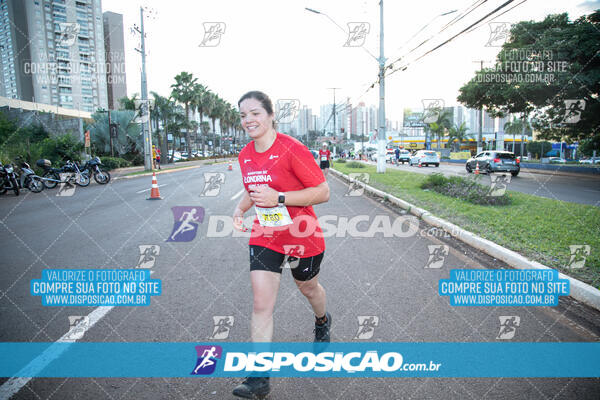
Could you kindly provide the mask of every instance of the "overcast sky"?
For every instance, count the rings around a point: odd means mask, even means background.
[[[111,11],[123,14],[124,20],[128,94],[140,93],[141,56],[133,49],[139,45],[139,38],[130,33],[130,28],[139,23],[141,4],[154,11],[146,20],[148,89],[168,96],[174,76],[182,71],[190,72],[202,83],[234,105],[245,91],[257,89],[266,92],[274,102],[278,99],[298,99],[318,113],[319,105],[333,102],[331,87],[338,87],[336,99],[338,103],[348,96],[354,106],[361,100],[368,104],[378,105],[378,85],[365,94],[368,87],[377,80],[378,63],[369,53],[379,57],[379,2],[375,0],[292,1],[288,0],[255,1],[239,0],[201,1],[183,0],[102,0],[103,11]],[[446,105],[455,105],[458,89],[472,77],[481,60],[491,62],[499,51],[499,47],[486,47],[490,34],[490,26],[485,22],[480,28],[460,36],[445,46],[410,65],[406,71],[394,73],[386,79],[386,113],[389,120],[400,120],[403,108],[419,108],[423,99],[442,98]],[[431,36],[436,36],[420,48],[427,51],[457,33],[506,1],[490,0],[442,33],[437,33],[445,24],[476,1],[472,0],[389,1],[384,2],[384,21],[385,55],[389,63]],[[568,0],[527,0],[494,21],[513,23],[523,20],[540,20],[550,13],[568,12],[571,20],[600,6],[600,1]],[[370,29],[363,47],[345,47],[349,22],[367,22]],[[225,31],[217,46],[202,46],[205,22],[224,23]],[[429,26],[403,48],[406,41],[429,22]],[[306,11],[305,6],[327,14],[332,19]],[[424,50],[409,54],[409,59],[422,55]],[[435,18],[441,13],[457,10],[454,14]],[[516,0],[503,11],[523,1]]]

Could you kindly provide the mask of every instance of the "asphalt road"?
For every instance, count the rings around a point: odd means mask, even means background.
[[[148,201],[150,177],[112,181],[108,186],[91,185],[87,188],[77,188],[71,197],[56,197],[57,190],[0,197],[0,304],[0,342],[55,342],[69,330],[68,316],[86,316],[95,309],[88,307],[42,307],[39,297],[30,296],[30,279],[39,279],[43,268],[135,268],[140,256],[139,245],[160,245],[160,252],[152,268],[153,278],[162,279],[163,291],[148,307],[114,307],[86,332],[81,342],[196,342],[210,340],[214,327],[213,316],[232,316],[236,319],[226,341],[248,341],[251,306],[247,237],[208,237],[210,218],[231,216],[242,186],[238,167],[229,172],[223,164],[158,175],[162,201]],[[506,266],[450,237],[419,234],[406,237],[353,237],[348,234],[325,238],[327,248],[320,275],[328,296],[328,309],[333,315],[332,341],[356,341],[359,316],[377,316],[380,321],[369,341],[396,342],[499,342],[500,316],[519,316],[521,321],[512,342],[597,342],[600,338],[600,313],[564,297],[556,307],[454,307],[437,293],[438,282],[454,268],[502,268]],[[271,399],[512,399],[517,398],[596,399],[600,390],[600,379],[464,378],[345,378],[317,379],[273,378]],[[135,378],[66,378],[45,379],[35,378],[26,383],[12,398],[23,399],[232,399],[231,390],[240,379],[228,378]],[[274,341],[313,341],[313,316],[308,303],[296,288],[288,270],[284,272],[276,308]],[[363,215],[371,219],[405,217],[368,196],[345,196],[349,187],[330,175],[331,201],[315,207],[316,213],[340,219]],[[195,239],[190,242],[166,242],[173,228],[173,206],[203,206],[205,215]],[[225,181],[216,197],[200,197],[204,184],[204,172],[225,173]],[[440,269],[426,268],[430,245],[448,245],[450,250]],[[368,220],[357,226],[366,231]]]
[[[596,176],[586,176],[582,174],[575,176],[533,173],[522,169],[518,176],[514,177],[507,175],[511,179],[506,189],[557,200],[597,206],[600,206],[600,177]],[[410,166],[407,164],[401,164],[397,167],[388,163],[386,168],[392,168],[401,170],[426,174],[437,172],[450,176],[474,176],[466,172],[464,165],[450,164],[441,164],[437,168],[433,166],[424,167]],[[490,179],[487,175],[482,174],[483,182],[489,183]],[[376,165],[372,160],[369,164]]]

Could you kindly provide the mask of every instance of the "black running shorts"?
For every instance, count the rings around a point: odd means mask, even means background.
[[[320,270],[320,265],[324,255],[324,252],[315,256],[303,258],[294,257],[290,257],[286,255],[261,246],[249,245],[250,259],[250,270],[264,270],[278,273],[282,273],[283,268],[290,268],[293,276],[297,281],[308,281],[317,275]]]
[[[326,161],[321,161],[320,164],[320,168],[323,169],[330,168],[330,164],[328,160]]]

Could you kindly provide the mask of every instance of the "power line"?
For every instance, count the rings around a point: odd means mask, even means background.
[[[387,74],[388,76],[396,72],[401,69],[406,69],[410,64],[415,62],[421,59],[427,55],[442,47],[450,42],[487,18],[491,15],[502,9],[514,1],[515,0],[507,0],[507,1],[472,24],[458,33],[420,56],[411,62],[401,67],[396,68]],[[390,68],[394,63],[387,67]]]

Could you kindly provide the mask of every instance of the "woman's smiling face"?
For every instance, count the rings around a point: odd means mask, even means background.
[[[271,129],[273,122],[274,115],[269,115],[262,105],[260,101],[253,98],[244,99],[240,104],[240,109],[241,125],[248,135],[253,139],[261,137]]]

